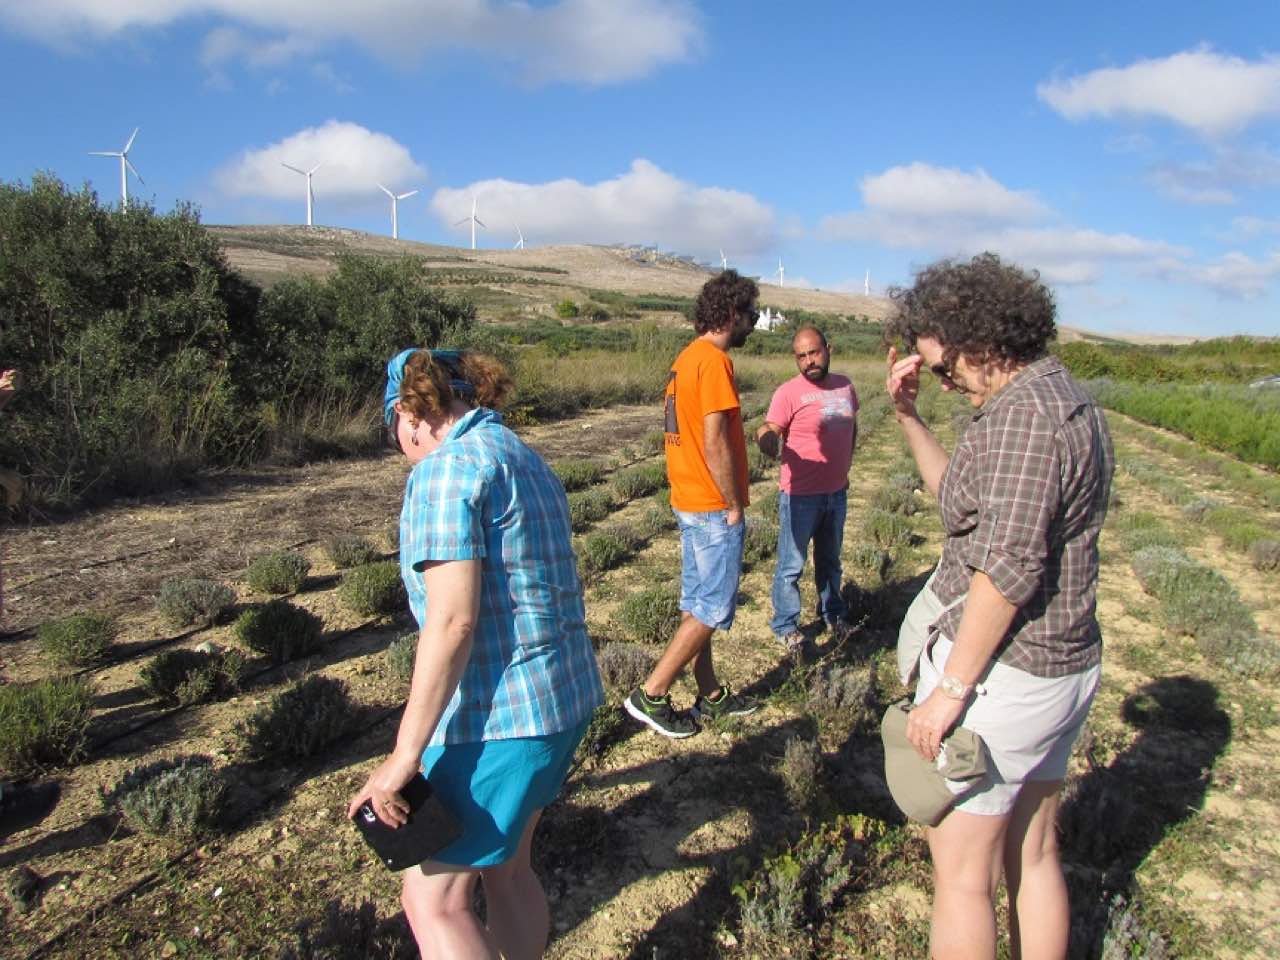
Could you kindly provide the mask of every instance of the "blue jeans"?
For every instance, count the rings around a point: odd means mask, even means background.
[[[840,556],[847,505],[847,492],[843,489],[834,493],[807,495],[780,494],[779,513],[780,526],[775,570],[771,594],[774,614],[770,624],[771,630],[780,638],[799,630],[801,599],[798,583],[811,540],[813,544],[815,580],[818,592],[818,612],[828,623],[844,617],[846,609],[840,593],[842,572]]]

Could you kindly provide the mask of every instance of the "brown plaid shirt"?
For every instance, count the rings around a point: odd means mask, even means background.
[[[1004,597],[1020,608],[996,655],[1000,662],[1042,677],[1066,676],[1094,666],[1101,658],[1101,635],[1095,615],[1098,566],[1097,540],[1106,514],[1115,459],[1103,412],[1052,355],[1031,363],[975,414],[949,462],[940,487],[941,518],[948,536],[933,588],[945,605],[967,591],[974,571],[984,571]],[[942,615],[936,626],[945,636],[955,639],[963,604]]]

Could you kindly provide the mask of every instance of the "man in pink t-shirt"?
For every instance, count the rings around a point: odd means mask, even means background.
[[[798,651],[806,639],[799,626],[801,603],[798,584],[811,540],[814,547],[814,567],[818,598],[818,612],[835,634],[846,632],[845,605],[840,593],[842,572],[840,556],[847,505],[846,492],[856,437],[857,395],[848,377],[829,372],[830,350],[822,332],[807,326],[796,333],[792,346],[799,373],[774,392],[765,422],[756,435],[760,451],[776,459],[781,445],[779,537],[772,593],[773,616],[770,626],[775,636],[791,651]]]

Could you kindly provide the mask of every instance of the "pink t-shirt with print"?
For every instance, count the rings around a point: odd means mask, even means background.
[[[773,395],[766,419],[782,428],[784,439],[780,477],[780,488],[788,494],[803,495],[830,493],[845,488],[851,463],[858,402],[856,393],[848,377],[830,373],[819,386],[799,374],[780,386]]]

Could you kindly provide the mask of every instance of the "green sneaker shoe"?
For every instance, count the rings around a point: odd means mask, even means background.
[[[672,707],[669,694],[661,698],[651,699],[644,692],[642,688],[637,688],[624,702],[623,707],[629,715],[663,735],[670,738],[679,739],[691,736],[697,732],[697,726],[687,714],[676,710]]]
[[[691,710],[695,718],[705,717],[714,720],[730,716],[745,716],[755,713],[761,705],[754,699],[733,693],[727,685],[721,685],[718,698],[698,696]]]

